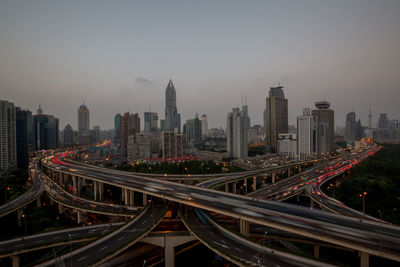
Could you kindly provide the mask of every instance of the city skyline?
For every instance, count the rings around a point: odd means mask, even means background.
[[[385,4],[361,1],[346,3],[315,3],[255,2],[250,4],[237,2],[205,2],[141,3],[112,4],[98,1],[95,6],[87,3],[17,2],[13,1],[0,3],[0,39],[2,43],[0,54],[4,59],[0,63],[0,89],[2,98],[35,112],[40,102],[46,114],[52,114],[60,119],[60,129],[67,124],[78,125],[74,111],[84,99],[91,113],[92,125],[99,125],[103,129],[112,129],[114,115],[128,110],[141,116],[150,107],[161,116],[164,112],[164,89],[168,80],[172,79],[177,89],[177,106],[184,122],[196,113],[207,114],[209,127],[226,127],[225,118],[232,107],[240,107],[242,94],[247,94],[249,115],[253,124],[263,124],[264,100],[270,87],[283,84],[289,104],[289,124],[294,125],[303,108],[312,106],[315,101],[328,100],[336,113],[336,125],[345,126],[345,115],[354,109],[364,126],[368,126],[368,109],[372,108],[374,127],[380,113],[388,113],[389,119],[400,118],[400,112],[395,101],[400,95],[398,74],[400,55],[396,52],[400,42],[398,11],[400,2],[385,0]]]

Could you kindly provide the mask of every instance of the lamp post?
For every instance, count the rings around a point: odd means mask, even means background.
[[[27,234],[27,218],[26,214],[22,214],[22,216],[20,217],[24,218],[24,223],[25,233],[25,237]]]
[[[363,198],[363,210],[362,210],[364,217],[365,215],[365,199],[367,194],[368,193],[364,191],[363,193],[359,194],[360,195],[358,196]]]

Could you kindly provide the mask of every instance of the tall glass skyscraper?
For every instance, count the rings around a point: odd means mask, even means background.
[[[165,127],[164,131],[173,131],[176,129],[179,134],[181,131],[181,118],[179,113],[177,113],[176,100],[176,91],[172,82],[172,80],[170,80],[167,86],[166,90],[166,94],[165,117]]]

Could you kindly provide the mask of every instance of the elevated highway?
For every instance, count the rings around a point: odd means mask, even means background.
[[[308,209],[285,203],[278,203],[274,201],[260,200],[192,186],[146,178],[134,175],[124,175],[108,170],[96,170],[96,172],[89,168],[65,163],[66,165],[61,164],[56,167],[68,172],[69,168],[74,168],[72,175],[136,191],[188,205],[212,211],[243,220],[279,229],[361,251],[367,253],[400,261],[400,228],[392,226],[388,226],[366,221]],[[47,166],[43,163],[43,167],[56,173],[57,169],[52,166]]]

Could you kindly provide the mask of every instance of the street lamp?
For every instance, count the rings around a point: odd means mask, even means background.
[[[359,194],[360,195],[358,196],[363,198],[363,212],[362,210],[364,217],[365,215],[365,199],[367,194],[368,193],[364,191],[363,193]]]
[[[5,192],[5,203],[7,201],[8,195],[8,191],[12,190],[11,189],[10,187],[6,187]]]
[[[24,218],[25,230],[25,237],[27,234],[27,218],[26,214],[22,214],[22,216],[20,217]]]

